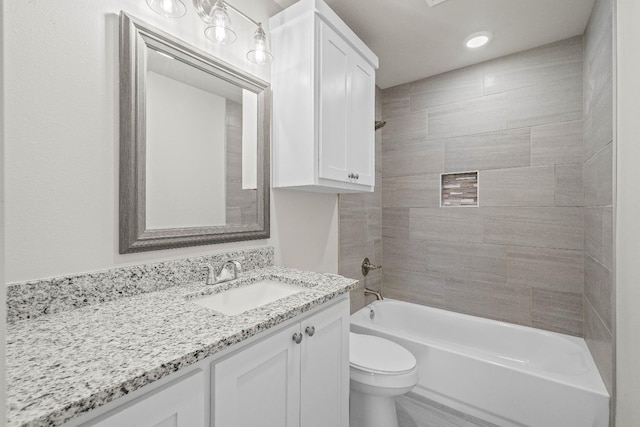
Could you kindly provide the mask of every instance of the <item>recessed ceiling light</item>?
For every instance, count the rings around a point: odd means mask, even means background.
[[[491,32],[485,31],[480,32],[469,35],[465,40],[465,46],[472,49],[481,47],[487,44],[491,40],[493,36]]]

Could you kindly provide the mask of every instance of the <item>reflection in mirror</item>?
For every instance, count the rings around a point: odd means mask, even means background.
[[[257,224],[256,159],[257,98],[255,93],[238,87],[215,76],[189,66],[165,54],[149,49],[147,53],[146,122],[146,229],[156,229],[234,224]]]
[[[267,84],[263,82],[132,19],[123,13],[121,17],[122,78],[121,113],[121,253],[136,251],[268,237],[268,121]],[[130,157],[140,155],[136,162]]]

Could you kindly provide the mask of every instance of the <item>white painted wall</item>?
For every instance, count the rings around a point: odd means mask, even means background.
[[[218,46],[203,38],[205,26],[196,15],[191,2],[185,2],[189,11],[185,17],[175,20],[164,18],[151,11],[144,1],[106,0],[4,1],[3,28],[6,48],[3,54],[5,77],[5,115],[6,277],[8,282],[19,281],[225,251],[232,249],[273,245],[276,249],[276,264],[318,271],[337,272],[338,238],[337,196],[281,191],[273,193],[271,212],[271,238],[267,240],[215,245],[124,255],[118,255],[118,16],[121,9],[138,18],[269,81],[269,69],[250,64],[245,59],[255,27],[232,15],[238,39],[233,46]],[[233,5],[266,24],[275,7],[266,0],[230,0]]]
[[[638,23],[640,16],[640,3],[636,0],[617,0],[616,9],[616,46],[617,52],[616,71],[617,87],[616,92],[617,172],[616,183],[617,187],[615,244],[616,258],[616,370],[616,427],[640,426],[640,334],[640,252],[640,201],[638,167],[640,163],[640,75],[640,57],[637,50],[640,45],[640,27]]]
[[[146,147],[146,229],[154,229],[224,225],[226,220],[226,98],[154,72],[148,71],[146,84],[147,92],[146,118],[147,124]]]

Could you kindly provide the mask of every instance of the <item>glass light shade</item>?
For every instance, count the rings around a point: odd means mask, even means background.
[[[221,6],[219,0],[193,0],[194,7],[197,13],[204,22],[208,24],[214,24],[214,11],[216,7],[224,9],[224,2]]]
[[[268,45],[266,35],[260,23],[254,35],[255,45],[254,49],[249,51],[246,56],[249,61],[255,64],[259,65],[263,65],[272,62],[273,57],[268,48]]]
[[[226,10],[226,6],[222,0],[217,0],[210,11],[211,12],[204,14],[213,25],[209,27],[205,30],[205,36],[209,39],[219,44],[232,44],[237,38],[236,34],[231,28],[231,21]]]
[[[205,36],[210,40],[216,43],[221,44],[231,44],[236,41],[237,37],[234,31],[227,27],[223,26],[218,26],[214,25],[206,28],[205,31]]]
[[[186,11],[186,6],[179,0],[146,0],[149,7],[155,12],[163,16],[170,18],[177,18],[185,15]]]

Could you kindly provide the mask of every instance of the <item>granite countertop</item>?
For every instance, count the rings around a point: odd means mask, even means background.
[[[8,426],[55,426],[144,386],[181,368],[191,365],[246,339],[309,310],[355,288],[358,282],[338,275],[305,272],[277,267],[268,267],[244,273],[236,280],[209,287],[201,283],[170,287],[166,289],[12,323],[7,327],[7,344]],[[304,287],[304,291],[235,316],[227,316],[194,303],[192,298],[255,282],[261,279],[275,279]]]

